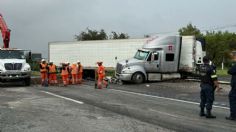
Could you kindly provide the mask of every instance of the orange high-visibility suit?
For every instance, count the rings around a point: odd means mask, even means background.
[[[68,79],[69,74],[68,69],[69,71],[68,66],[64,65],[62,68],[61,74],[62,78],[62,79],[64,86],[68,85],[69,82]]]
[[[41,78],[41,82],[42,84],[45,83],[45,82],[47,78],[47,63],[40,63],[40,68]]]
[[[83,66],[80,64],[78,64],[78,72],[77,77],[79,85],[80,84],[82,83],[83,71]]]
[[[72,84],[75,84],[77,82],[77,78],[76,77],[77,71],[78,69],[76,64],[72,64],[71,69],[72,80]]]
[[[104,79],[105,77],[105,68],[106,67],[102,66],[101,62],[99,65],[98,63],[99,66],[97,70],[98,79],[97,86],[99,89],[102,89],[103,84],[107,87],[108,84],[107,83]]]
[[[52,84],[56,84],[57,82],[56,69],[56,65],[53,64],[48,66],[49,70],[49,82]]]

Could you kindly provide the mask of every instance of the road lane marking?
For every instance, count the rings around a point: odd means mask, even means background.
[[[56,97],[61,98],[66,100],[71,101],[75,103],[82,104],[83,104],[85,103],[77,100],[75,100],[67,97],[61,96],[50,92],[44,91],[40,91],[42,92]]]
[[[173,117],[176,118],[180,118],[180,116],[175,115],[164,112],[152,109],[148,109],[151,111],[158,112],[160,114]]]
[[[179,102],[191,104],[199,105],[199,103],[195,102],[182,100],[171,98],[157,96],[145,94],[133,92],[120,90],[112,89],[110,89],[110,90],[124,93],[137,95],[142,96],[150,97],[155,98],[167,100]],[[213,105],[213,107],[218,108],[225,109],[229,110],[229,107],[226,107]]]

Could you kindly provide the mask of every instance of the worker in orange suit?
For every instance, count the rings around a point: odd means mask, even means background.
[[[49,63],[48,67],[49,73],[48,71],[49,75],[49,83],[52,84],[57,84],[57,74],[56,76],[57,71],[56,68],[57,70],[55,63],[54,65],[52,61],[50,62]]]
[[[45,59],[42,59],[40,65],[41,80],[41,85],[43,86],[47,86],[48,85],[47,72],[47,67],[48,69],[47,64]]]
[[[72,84],[76,84],[77,80],[77,76],[76,76],[78,69],[76,63],[73,63],[71,66],[71,72],[72,80]]]
[[[68,77],[69,79],[69,68],[67,64],[66,63],[62,63],[61,78],[62,76],[63,85],[66,86],[69,84]]]
[[[77,61],[78,67],[77,79],[77,83],[80,84],[82,83],[83,71],[83,66],[82,66],[80,61],[79,60]]]
[[[68,76],[67,80],[68,84],[72,84],[72,76],[71,72],[72,70],[69,62],[66,62],[66,64],[68,71]]]
[[[97,85],[98,89],[102,89],[102,88],[104,84],[106,88],[108,85],[107,81],[103,80],[105,79],[105,67],[101,64],[104,63],[100,61],[96,63],[98,64],[97,74],[98,80],[97,81]]]

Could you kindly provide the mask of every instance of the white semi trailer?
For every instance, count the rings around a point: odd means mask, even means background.
[[[63,62],[67,62],[72,63],[80,60],[83,65],[85,69],[95,69],[97,61],[103,61],[105,67],[109,68],[116,69],[116,74],[117,78],[123,81],[131,81],[137,83],[141,83],[148,80],[154,81],[158,80],[162,80],[170,78],[174,78],[185,77],[189,75],[198,75],[198,67],[203,64],[202,59],[205,54],[204,48],[204,44],[198,40],[193,36],[154,36],[154,37],[142,39],[134,39],[112,40],[81,41],[65,42],[49,42],[49,60],[54,62],[57,66],[58,65]]]
[[[49,42],[49,60],[54,62],[57,66],[58,65],[63,62],[71,62],[69,63],[77,62],[77,60],[80,60],[84,67],[87,68],[94,68],[97,66],[96,63],[98,61],[103,61],[105,67],[107,67],[115,69],[117,62],[124,59],[133,57],[133,56],[137,50],[137,49],[141,48],[146,39],[124,39],[120,40],[105,40],[87,41],[83,41],[61,42]]]
[[[133,58],[128,59],[121,61],[117,63],[116,71],[116,75],[120,80],[125,81],[131,81],[137,83],[141,83],[148,80],[153,81],[158,81],[166,79],[173,78],[185,77],[189,75],[198,75],[199,71],[198,72],[199,66],[203,64],[202,60],[205,55],[204,47],[205,45],[204,41],[199,41],[193,36],[157,36],[149,38],[144,44],[143,47],[138,50],[137,51]]]

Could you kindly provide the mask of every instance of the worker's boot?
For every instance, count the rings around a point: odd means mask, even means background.
[[[214,116],[211,114],[211,110],[207,110],[206,118],[216,118],[216,116]]]
[[[200,114],[200,117],[206,116],[205,111],[204,113],[204,108],[201,108],[200,112],[199,116]]]

